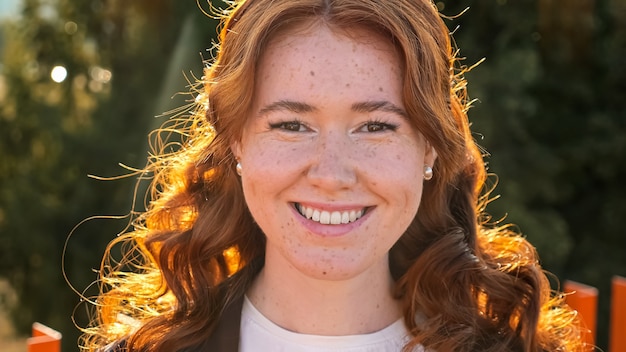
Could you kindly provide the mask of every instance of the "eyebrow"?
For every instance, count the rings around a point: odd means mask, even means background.
[[[409,116],[406,111],[400,107],[388,101],[366,101],[364,102],[359,102],[352,105],[351,109],[356,112],[368,113],[371,112],[380,111],[394,113],[406,118]]]
[[[351,109],[353,112],[368,113],[379,111],[394,113],[406,118],[408,117],[407,111],[388,101],[364,101],[352,104]],[[295,113],[307,113],[317,111],[318,109],[311,105],[306,103],[288,100],[280,100],[267,105],[258,111],[258,115],[261,116],[268,113],[286,110]]]
[[[306,103],[287,100],[279,100],[281,101],[274,102],[266,106],[259,110],[258,115],[260,116],[272,112],[285,110],[290,111],[296,113],[305,113],[312,112],[317,110],[316,108]]]

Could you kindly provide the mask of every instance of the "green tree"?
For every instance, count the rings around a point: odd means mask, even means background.
[[[468,75],[471,96],[479,100],[470,113],[477,139],[492,155],[488,157],[490,170],[498,175],[499,184],[494,193],[503,196],[488,207],[496,220],[506,216],[505,222],[514,222],[538,249],[546,269],[556,274],[560,280],[571,279],[595,286],[601,291],[598,344],[606,349],[610,280],[613,275],[626,275],[623,233],[626,205],[623,201],[626,191],[622,181],[626,175],[626,114],[621,95],[625,88],[626,74],[623,63],[626,52],[626,4],[622,1],[597,1],[499,0],[490,2],[476,1],[456,2],[443,12],[455,13],[469,6],[467,14],[450,22],[460,26],[455,37],[469,65],[486,56],[487,60]]]
[[[7,278],[21,299],[13,311],[13,319],[19,331],[26,334],[32,322],[40,321],[64,333],[64,350],[75,351],[78,332],[70,319],[79,299],[65,283],[61,269],[63,246],[70,230],[83,219],[92,215],[121,215],[130,213],[134,179],[111,182],[96,181],[86,175],[113,176],[127,172],[118,163],[138,167],[144,166],[147,154],[147,131],[165,121],[154,116],[185,103],[186,96],[172,96],[187,89],[184,72],[201,75],[203,50],[210,47],[215,31],[216,22],[206,18],[194,2],[140,1],[61,0],[53,2],[24,0],[20,17],[2,24],[3,33],[0,112],[0,277]],[[128,222],[123,220],[92,220],[78,228],[69,241],[65,259],[65,269],[70,282],[80,291],[97,278],[92,269],[98,268],[104,247]],[[63,66],[68,76],[58,83],[52,80],[50,74],[54,66]],[[85,317],[79,310],[75,315],[81,325],[85,324]]]

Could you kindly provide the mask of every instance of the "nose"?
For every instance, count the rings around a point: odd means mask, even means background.
[[[343,136],[339,133],[328,132],[325,136],[319,138],[312,160],[307,172],[307,178],[311,184],[319,188],[331,191],[345,189],[349,188],[357,182],[357,175],[354,163],[353,147],[351,142],[347,136]]]

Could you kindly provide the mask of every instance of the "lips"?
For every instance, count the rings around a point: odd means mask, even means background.
[[[355,221],[362,217],[366,213],[366,208],[352,209],[348,209],[340,211],[329,211],[315,208],[296,203],[295,202],[295,207],[302,216],[310,220],[326,225],[334,225],[347,224]]]

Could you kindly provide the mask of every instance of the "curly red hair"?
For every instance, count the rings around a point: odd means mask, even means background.
[[[435,6],[428,0],[250,0],[237,2],[225,13],[216,60],[209,62],[196,92],[198,102],[189,117],[172,120],[159,131],[180,133],[183,141],[173,153],[161,144],[146,171],[154,173],[152,203],[136,221],[134,230],[116,239],[108,249],[122,242],[129,245],[127,257],[120,263],[104,260],[101,275],[103,290],[97,301],[98,315],[93,327],[86,330],[84,345],[88,350],[129,334],[129,351],[172,351],[202,345],[215,326],[225,306],[243,295],[263,264],[265,239],[246,208],[230,145],[240,137],[253,92],[256,64],[267,42],[279,32],[304,21],[321,21],[337,31],[358,26],[380,33],[396,46],[403,64],[404,80],[403,93],[404,105],[414,127],[431,143],[438,155],[434,168],[437,177],[425,184],[421,208],[410,227],[390,252],[390,268],[397,284],[395,294],[403,302],[405,322],[413,336],[405,350],[419,344],[436,351],[583,351],[576,315],[551,288],[532,245],[508,227],[488,226],[483,211],[487,202],[486,173],[481,151],[471,136],[467,114],[466,82],[448,31]],[[119,319],[130,316],[137,325]]]

